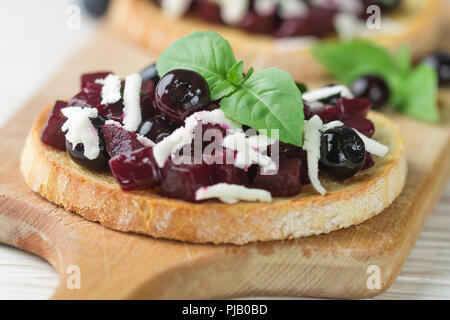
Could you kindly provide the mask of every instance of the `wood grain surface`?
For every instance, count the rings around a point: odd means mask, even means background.
[[[370,297],[383,291],[394,281],[441,192],[447,178],[450,165],[448,161],[450,138],[448,126],[431,126],[391,114],[405,132],[410,172],[404,192],[390,208],[378,216],[360,225],[326,235],[315,236],[293,241],[258,243],[240,247],[232,246],[194,245],[117,232],[84,220],[80,217],[56,207],[33,193],[25,186],[18,170],[18,157],[26,132],[40,109],[56,99],[71,96],[79,85],[79,75],[86,70],[112,69],[120,74],[127,74],[139,69],[155,59],[151,55],[127,44],[105,32],[101,32],[98,37],[68,64],[59,75],[25,106],[27,112],[23,112],[1,130],[0,151],[8,155],[0,168],[0,240],[42,256],[52,264],[62,276],[54,298],[211,298],[268,295],[330,297]],[[382,278],[382,289],[369,290],[366,285],[368,268],[371,264],[380,267]],[[67,268],[73,265],[80,266],[82,285],[80,290],[70,290],[67,285]],[[444,111],[444,123],[449,124],[448,105]]]

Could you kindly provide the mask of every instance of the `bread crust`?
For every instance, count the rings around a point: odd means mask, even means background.
[[[159,238],[173,239],[199,243],[223,243],[244,244],[249,242],[290,239],[328,232],[360,223],[379,213],[391,204],[400,193],[405,183],[407,168],[402,137],[397,127],[384,116],[378,113],[372,112],[368,116],[376,125],[375,139],[389,146],[392,151],[384,158],[375,157],[375,167],[360,172],[344,183],[336,183],[321,177],[322,183],[329,192],[326,196],[320,196],[310,186],[306,186],[298,196],[286,198],[275,198],[273,203],[248,203],[226,204],[213,200],[199,204],[192,203],[166,198],[158,194],[159,189],[128,192],[122,191],[110,173],[98,174],[75,164],[66,153],[43,144],[40,140],[41,132],[52,106],[47,106],[41,113],[36,120],[27,138],[21,157],[21,170],[26,182],[31,189],[49,200],[92,221],[97,221],[106,226],[119,231],[140,233]]]
[[[311,43],[303,41],[288,40],[278,41],[271,36],[249,34],[236,28],[206,23],[196,18],[171,19],[162,14],[160,9],[147,0],[114,0],[109,11],[108,22],[113,29],[158,54],[168,47],[171,43],[180,37],[195,31],[213,30],[219,33],[230,42],[238,58],[244,60],[247,66],[253,66],[256,70],[268,67],[277,67],[289,71],[296,80],[309,79],[309,81],[326,78],[328,74],[312,56],[310,50]],[[440,10],[441,6],[440,0],[403,0],[402,6],[396,13],[388,16],[402,27],[401,32],[391,33],[382,32],[370,39],[393,50],[405,43],[410,44],[414,58],[418,57],[433,50],[439,43],[439,38],[442,19]]]

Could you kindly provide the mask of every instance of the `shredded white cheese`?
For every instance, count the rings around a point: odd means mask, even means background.
[[[121,99],[121,92],[120,94],[121,86],[121,81],[120,77],[121,76],[110,74],[100,81],[98,79],[94,82],[99,83],[103,85],[101,93],[102,97],[101,105],[102,103],[102,105],[115,103]]]
[[[141,75],[137,74],[131,74],[126,77],[123,100],[124,102],[124,116],[123,123],[125,129],[133,132],[137,130],[142,120],[140,105],[140,95],[142,83],[142,79]]]
[[[319,171],[318,166],[320,155],[321,133],[333,128],[340,127],[344,125],[342,122],[337,120],[324,124],[318,115],[314,115],[310,120],[305,121],[304,128],[304,142],[303,149],[307,152],[308,174],[314,188],[322,195],[326,194],[326,191],[321,184],[318,175]],[[382,157],[387,155],[389,151],[389,147],[378,142],[364,135],[353,128],[352,128],[361,138],[365,145],[365,150],[370,153]]]
[[[236,25],[241,22],[248,11],[249,7],[249,0],[219,0],[218,3],[220,3],[221,9],[221,17],[226,24],[232,25]]]
[[[229,118],[224,114],[222,110],[217,109],[210,111],[200,111],[193,114],[185,119],[185,128],[193,131],[199,122],[203,124],[217,124],[221,126],[225,129],[239,130],[243,127],[238,123]]]
[[[337,120],[335,121],[334,121],[324,124],[322,130],[320,130],[324,132],[330,129],[337,128],[335,127],[340,127],[344,125],[341,121]]]
[[[188,11],[191,4],[192,0],[163,0],[161,4],[161,7],[164,13],[168,16],[173,18],[177,18],[183,16]]]
[[[291,19],[300,18],[306,16],[309,11],[308,5],[305,2],[296,0],[284,0],[279,2],[279,15],[284,19]]]
[[[139,134],[137,134],[137,139],[143,146],[148,147],[153,147],[155,144],[152,140],[146,137]]]
[[[155,145],[153,149],[154,157],[159,167],[162,168],[169,157],[177,152],[186,145],[190,143],[194,137],[194,130],[198,123],[209,124],[217,124],[228,130],[234,130],[238,131],[242,130],[242,126],[236,122],[226,117],[222,110],[217,109],[210,111],[203,111],[197,112],[185,119],[185,126],[177,129],[171,134]]]
[[[309,91],[302,94],[303,101],[304,100],[308,102],[313,102],[321,100],[337,94],[341,94],[341,97],[348,98],[350,99],[355,97],[353,95],[347,87],[342,85],[334,85],[336,86],[325,87]]]
[[[84,155],[91,160],[98,158],[100,152],[98,132],[89,119],[98,117],[98,110],[94,108],[66,107],[61,110],[62,114],[68,119],[63,125],[61,129],[64,132],[68,131],[65,136],[67,141],[71,143],[74,149],[79,143],[83,144],[84,150]]]
[[[312,184],[315,189],[322,195],[326,194],[325,188],[321,185],[318,174],[319,170],[318,166],[320,157],[320,151],[321,131],[323,127],[323,123],[320,117],[315,114],[312,118],[304,123],[304,141],[303,148],[307,153],[308,174]]]
[[[257,13],[264,16],[265,15],[271,14],[274,10],[276,10],[279,0],[255,0],[254,3],[254,8]]]
[[[361,138],[363,141],[365,145],[365,150],[370,153],[380,157],[382,157],[386,156],[389,152],[389,147],[378,142],[366,136],[359,132],[355,129],[353,129]]]
[[[255,142],[254,139],[249,141],[249,137],[248,139],[243,132],[236,132],[236,133],[227,135],[224,139],[222,145],[226,148],[237,151],[234,165],[239,168],[243,169],[247,169],[253,164],[258,164],[264,171],[276,170],[276,163],[268,156],[260,153],[266,149],[263,149],[258,146],[251,146],[249,142]]]
[[[236,203],[241,200],[246,201],[272,202],[272,198],[271,193],[265,190],[252,188],[248,188],[240,185],[236,185],[223,183],[220,183],[215,185],[200,188],[196,191],[195,198],[197,201],[209,199],[216,198],[223,202],[230,204]]]
[[[161,169],[165,164],[169,157],[191,142],[194,137],[192,131],[187,129],[184,127],[180,127],[171,134],[158,143],[153,147],[153,154],[156,162]]]

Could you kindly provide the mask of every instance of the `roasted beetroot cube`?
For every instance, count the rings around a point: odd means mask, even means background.
[[[119,102],[113,104],[109,104],[101,106],[98,110],[100,116],[107,120],[112,120],[116,121],[120,123],[123,121],[123,108],[124,108],[123,104],[120,100]]]
[[[280,159],[280,167],[277,174],[271,175],[261,175],[261,168],[259,168],[256,176],[253,181],[253,187],[270,191],[273,197],[284,197],[296,195],[301,192],[302,166],[302,160],[298,158],[292,158],[290,159]]]
[[[211,164],[212,167],[210,168],[212,173],[211,179],[216,183],[224,183],[242,185],[248,185],[248,176],[246,171],[235,166],[230,160],[234,161],[235,154],[232,150],[227,150],[230,152],[229,157],[230,162],[227,162],[226,153],[222,153],[209,156],[203,155],[203,161],[208,164]],[[218,161],[213,161],[216,159]]]
[[[209,0],[197,0],[196,3],[195,12],[197,16],[206,21],[212,23],[220,23],[222,22],[221,15],[221,10],[219,5],[213,1]]]
[[[358,131],[368,137],[372,137],[375,131],[375,128],[373,122],[365,118],[352,118],[344,120],[343,121],[344,125],[348,127],[356,129]]]
[[[160,184],[160,171],[153,157],[153,147],[145,147],[126,154],[121,154],[109,160],[109,164],[112,172],[116,180],[123,190],[131,190],[153,188]]]
[[[371,107],[371,103],[369,99],[361,98],[357,98],[351,99],[341,98],[336,105],[340,112],[340,120],[352,118],[366,118],[367,115]]]
[[[94,82],[98,79],[103,79],[107,76],[113,72],[94,72],[96,73],[83,74],[81,77],[81,89],[83,90],[87,89],[88,90],[96,89],[94,90],[101,90],[102,86],[101,84],[98,84]]]
[[[333,31],[334,16],[336,12],[335,10],[325,8],[321,7],[317,7],[311,6],[307,16],[299,18],[294,18],[285,20],[280,26],[275,35],[280,38],[286,37],[311,35],[314,36],[321,37],[326,35]]]
[[[102,107],[101,103],[102,99],[101,94],[101,89],[97,91],[93,90],[89,91],[84,91],[84,90],[80,92],[70,99],[68,106],[86,107],[89,108],[96,108],[100,110]]]
[[[61,129],[62,126],[67,119],[63,115],[60,110],[67,106],[67,102],[63,101],[57,101],[54,106],[48,117],[47,122],[42,132],[41,137],[41,141],[46,144],[52,146],[61,150],[65,150],[66,146],[65,133]]]
[[[304,102],[304,110],[305,120],[309,120],[311,118],[315,115],[317,115],[321,118],[324,123],[327,123],[341,118],[341,115],[340,108],[337,106],[326,104],[323,105],[323,107],[317,108],[311,108],[309,103]]]
[[[121,127],[117,126],[113,124],[108,124],[101,127],[106,146],[106,149],[111,158],[115,157],[122,154],[127,154],[132,152],[143,147],[143,145],[138,141],[136,133],[126,130]]]
[[[374,166],[375,164],[372,154],[371,154],[367,152],[366,153],[366,160],[365,164],[361,170],[365,170],[370,168]]]
[[[168,197],[193,202],[195,202],[195,193],[199,188],[215,184],[214,177],[216,169],[216,165],[210,165],[205,163],[197,164],[180,163],[176,164],[171,160],[169,160],[162,170],[161,175],[163,194]]]
[[[268,14],[262,15],[253,10],[249,11],[245,16],[241,24],[241,28],[247,32],[252,33],[267,33],[271,34],[275,29],[277,22],[277,16],[276,11],[274,6],[274,10]]]

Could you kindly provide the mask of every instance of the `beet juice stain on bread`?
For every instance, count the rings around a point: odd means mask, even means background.
[[[67,102],[59,101],[43,109],[30,131],[21,158],[21,169],[28,185],[36,192],[53,202],[86,218],[117,230],[140,233],[156,237],[203,243],[225,243],[244,244],[248,242],[289,239],[328,232],[363,222],[389,206],[400,193],[405,183],[407,169],[402,137],[398,129],[384,116],[370,110],[370,100],[356,99],[345,86],[334,85],[302,93],[288,73],[276,68],[244,71],[244,62],[236,59],[228,42],[214,32],[196,32],[178,40],[162,53],[156,63],[138,74],[132,74],[123,78],[111,72],[99,72],[82,75],[80,91]]]
[[[443,20],[440,0],[404,0],[392,1],[370,0],[332,0],[328,1],[278,0],[219,0],[116,0],[111,3],[108,15],[108,23],[117,32],[153,51],[159,53],[180,37],[199,30],[211,30],[217,32],[230,42],[237,56],[258,69],[274,66],[289,71],[295,80],[322,78],[328,75],[326,71],[313,56],[311,49],[324,39],[335,38],[365,38],[390,49],[395,49],[405,43],[411,46],[413,55],[416,59],[438,47],[441,24]],[[380,22],[369,29],[365,22],[373,23],[372,15],[377,15]],[[381,10],[368,9],[374,3]]]

